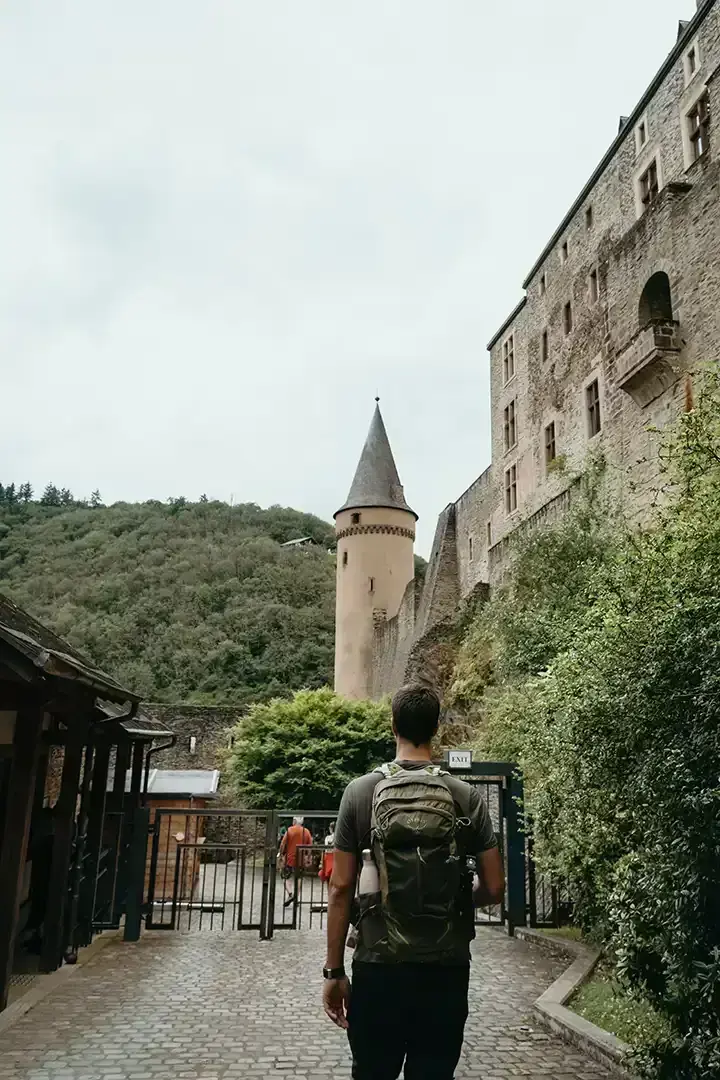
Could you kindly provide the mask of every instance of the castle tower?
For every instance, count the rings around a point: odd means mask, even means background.
[[[374,625],[377,618],[391,618],[397,614],[407,585],[414,578],[414,558],[413,549],[417,516],[406,503],[380,410],[377,404],[346,503],[335,513],[337,544],[336,637],[335,642],[335,690],[350,698],[370,697]]]

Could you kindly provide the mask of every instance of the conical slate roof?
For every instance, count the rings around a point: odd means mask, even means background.
[[[380,410],[377,404],[347,500],[334,516],[345,510],[374,507],[385,507],[408,511],[418,518],[406,502]]]

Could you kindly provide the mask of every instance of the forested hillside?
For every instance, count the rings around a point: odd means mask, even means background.
[[[88,503],[75,500],[70,491],[50,485],[36,502],[29,484],[0,486],[0,589],[148,700],[238,703],[261,700],[302,687],[318,687],[331,680],[334,624],[334,557],[327,552],[334,543],[332,527],[314,516],[279,507],[264,510],[253,504],[233,506],[205,499],[192,504],[184,499],[104,506],[97,491]],[[318,547],[282,548],[282,542],[311,535]]]

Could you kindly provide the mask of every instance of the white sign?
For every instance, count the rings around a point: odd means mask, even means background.
[[[472,766],[472,762],[473,754],[471,750],[448,750],[448,767],[452,769],[465,770],[470,770]]]

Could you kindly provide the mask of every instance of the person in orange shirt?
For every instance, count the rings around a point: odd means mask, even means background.
[[[293,879],[297,865],[301,871],[304,867],[305,859],[298,864],[298,847],[312,845],[312,836],[310,832],[304,825],[304,819],[300,817],[295,817],[292,824],[282,839],[279,851],[282,869],[282,874],[285,884],[286,899],[284,903],[286,907],[294,901]],[[301,858],[306,853],[301,853]]]

